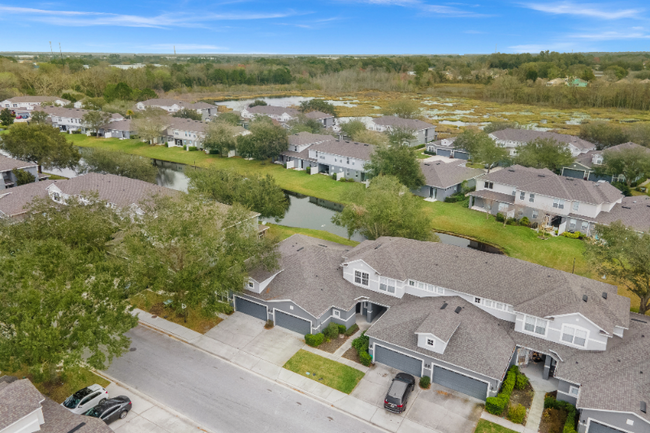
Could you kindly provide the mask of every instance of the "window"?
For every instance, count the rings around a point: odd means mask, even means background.
[[[574,230],[576,226],[576,219],[570,219],[569,224],[569,228],[570,230]]]
[[[340,318],[340,311],[335,309],[333,311],[333,316],[337,318]]]
[[[542,319],[529,316],[525,316],[524,330],[529,332],[534,333],[541,335],[545,335],[547,326],[547,320]]]
[[[393,279],[388,278],[384,277],[380,277],[380,290],[382,291],[386,291],[389,293],[395,293],[395,280]]]
[[[562,341],[581,347],[585,347],[586,343],[587,335],[588,335],[587,331],[582,329],[571,326],[564,326],[562,333]]]
[[[348,156],[346,163],[347,161],[347,164],[350,164],[350,160]]]
[[[415,287],[416,286],[416,282],[412,280],[409,280],[409,286]]]
[[[486,300],[483,301],[483,305],[487,307],[494,308],[494,302],[486,299]]]
[[[475,303],[480,304],[481,302],[481,298],[477,297],[475,297],[474,300]]]
[[[529,202],[532,202],[530,203],[534,202],[535,196],[535,194],[531,193],[529,196]]]
[[[581,229],[583,233],[587,231],[589,227],[589,223],[585,221],[582,221],[581,225]]]
[[[564,209],[564,207],[565,201],[560,199],[554,199],[553,203],[553,207],[556,208],[560,209]]]
[[[513,189],[512,194],[513,197],[516,196],[516,190],[514,190]]]
[[[493,182],[489,182],[487,180],[484,184],[484,187],[488,189],[493,189]]]
[[[525,192],[521,191],[523,192],[520,192],[520,200],[524,200],[525,198]]]
[[[426,341],[427,346],[432,347],[432,348],[435,347],[435,340],[430,338],[427,338]]]
[[[573,396],[578,396],[579,392],[579,388],[578,387],[570,386],[569,390],[569,394]]]
[[[575,201],[577,202],[573,202],[572,207],[573,211],[578,211],[579,209],[579,202]]]
[[[532,213],[532,218],[535,219],[538,217],[538,212],[537,210],[533,210]]]
[[[634,421],[631,419],[627,419],[626,422],[626,424],[632,426],[634,425]]]
[[[248,286],[249,288],[253,288],[254,287],[254,283],[252,282],[248,282]]]
[[[355,270],[355,283],[367,286],[368,285],[369,275],[368,273]]]

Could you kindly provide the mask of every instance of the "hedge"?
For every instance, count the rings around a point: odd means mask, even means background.
[[[430,386],[430,377],[425,375],[421,377],[419,384],[422,389],[428,389]]]
[[[338,337],[339,333],[339,327],[337,323],[331,322],[330,322],[326,328],[322,332],[325,338],[329,340],[333,339]]]
[[[495,397],[488,397],[486,400],[486,410],[490,413],[496,415],[501,415],[509,402],[511,394],[514,388],[518,371],[519,373],[518,367],[514,366],[510,368],[502,385],[501,392]]]
[[[564,425],[562,433],[576,433],[576,418],[577,412],[575,406],[569,403],[564,401],[560,401],[556,400],[553,396],[546,395],[544,401],[544,409],[550,408],[557,409],[561,409],[567,411],[567,418]]]
[[[365,336],[365,330],[361,335],[361,336],[353,340],[352,347],[356,350],[360,360],[361,364],[365,366],[370,366],[372,362],[372,359],[368,351],[369,347],[369,337]]]
[[[526,409],[522,404],[518,404],[509,408],[507,417],[511,422],[518,424],[523,424],[525,417],[526,413]]]
[[[515,385],[515,389],[520,390],[521,390],[525,389],[529,382],[529,379],[523,374],[518,374],[516,378]]]
[[[316,347],[323,343],[325,338],[323,334],[321,333],[317,333],[319,334],[309,334],[305,335],[305,343],[312,347]]]
[[[350,336],[357,332],[359,328],[359,326],[355,323],[347,329],[344,333],[344,335],[349,337]]]

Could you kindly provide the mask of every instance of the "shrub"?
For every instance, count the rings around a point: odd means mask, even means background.
[[[355,323],[347,329],[344,333],[344,335],[349,337],[350,336],[357,332],[359,328],[359,326]]]
[[[415,145],[414,149],[421,149],[425,147],[427,145],[423,144],[420,144],[416,146]]]
[[[525,389],[529,382],[528,377],[522,374],[518,374],[516,378],[515,385],[515,389],[520,390],[521,390]]]
[[[501,392],[495,397],[488,397],[486,400],[486,410],[490,413],[496,415],[501,415],[509,402],[512,391],[515,385],[517,373],[519,372],[518,367],[514,366],[510,368],[502,385]]]
[[[305,171],[307,174],[311,174],[311,171],[312,167],[307,167],[305,170]]]
[[[367,351],[363,351],[365,352],[361,352],[358,354],[360,359],[361,364],[368,367],[369,366],[372,364],[372,359],[370,355]]]
[[[423,153],[427,155],[431,155],[434,156],[436,155],[436,152],[435,151],[431,151],[425,150]]]
[[[500,222],[504,222],[505,218],[505,217],[502,213],[498,212],[496,215],[496,221]]]
[[[312,347],[316,347],[323,343],[325,336],[321,333],[317,333],[319,334],[309,334],[305,335],[305,343]]]
[[[528,217],[524,216],[519,220],[519,224],[525,226],[530,226],[530,219],[529,221]]]
[[[267,320],[266,325],[265,323],[265,328],[268,329],[272,329],[274,327],[274,323],[273,320]]]
[[[567,418],[563,428],[562,433],[576,433],[575,426],[576,428],[576,416],[577,414],[575,406],[567,402],[555,400],[557,399],[551,395],[546,394],[544,401],[544,409],[561,409],[567,411]]]
[[[340,334],[345,334],[345,333],[347,329],[345,325],[339,324],[338,323],[339,333]]]
[[[422,376],[420,380],[419,384],[422,389],[428,389],[430,386],[430,377],[428,376]]]
[[[369,337],[365,336],[365,330],[361,335],[361,336],[353,340],[352,345],[358,352],[365,351],[367,352],[369,347]]]
[[[330,322],[328,325],[322,332],[325,338],[329,340],[338,337],[339,331],[339,329],[338,324],[334,323],[335,322]]]
[[[197,147],[193,146],[187,146],[187,151],[196,151],[198,150]]]
[[[336,173],[334,173],[329,176],[334,180],[336,180]]]
[[[509,218],[506,220],[506,224],[509,225],[517,225],[518,223],[518,221],[514,218]]]
[[[525,417],[526,413],[526,409],[522,404],[518,404],[515,406],[511,406],[508,411],[508,416],[507,414],[508,419],[514,423],[523,424]]]
[[[445,198],[444,201],[445,202],[450,203],[454,203],[465,200],[467,198],[461,193],[456,193]]]

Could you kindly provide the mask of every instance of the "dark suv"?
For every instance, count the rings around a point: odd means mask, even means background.
[[[405,411],[408,399],[415,386],[415,378],[409,374],[403,373],[398,373],[393,380],[384,401],[384,408],[389,411],[396,413],[401,413]]]

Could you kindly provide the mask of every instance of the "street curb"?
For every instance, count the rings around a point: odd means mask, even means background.
[[[322,398],[295,387],[281,380],[275,380],[251,370],[245,368],[221,356],[208,351],[194,344],[158,328],[150,324],[139,321],[140,325],[188,345],[200,351],[219,359],[247,372],[301,394],[329,407],[339,412],[343,413],[369,425],[379,429],[387,433],[395,433],[384,427],[334,406],[333,404]]]
[[[199,430],[208,433],[216,433],[201,426],[197,423],[186,416],[167,406],[161,403],[147,395],[132,387],[114,378],[103,371],[93,370],[94,373],[115,384],[120,386],[137,395],[157,407],[161,408],[194,427]]]

